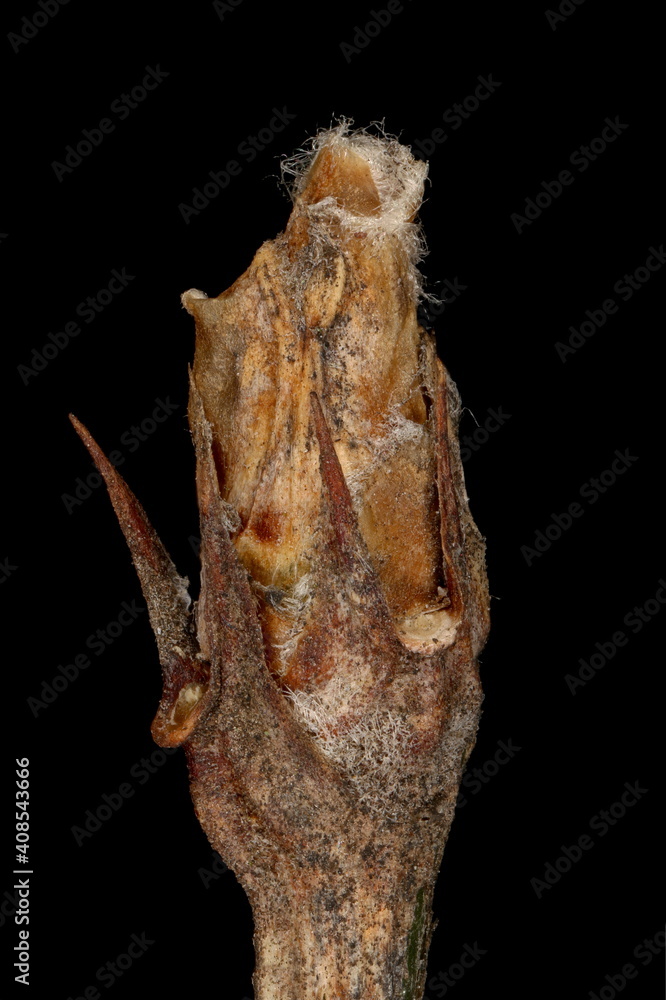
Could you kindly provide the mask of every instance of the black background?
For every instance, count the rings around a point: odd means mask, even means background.
[[[32,996],[81,997],[100,967],[124,951],[133,933],[155,941],[112,987],[113,998],[170,995],[252,997],[251,912],[231,872],[203,884],[215,858],[191,810],[183,754],[159,755],[148,781],[138,767],[156,751],[148,730],[161,692],[156,649],[145,613],[98,657],[85,648],[87,637],[116,618],[123,601],[143,603],[133,567],[102,487],[69,510],[62,500],[92,468],[66,417],[73,410],[107,450],[123,452],[122,472],[145,506],[181,571],[196,581],[199,563],[188,539],[198,533],[192,454],[186,419],[187,365],[193,355],[193,324],[178,296],[192,286],[216,296],[246,268],[258,246],[284,228],[290,204],[278,182],[280,160],[341,114],[362,125],[378,120],[411,145],[443,126],[449,136],[432,153],[423,221],[430,251],[423,265],[432,293],[447,279],[466,287],[435,321],[439,347],[467,407],[460,434],[471,436],[493,408],[511,415],[465,462],[473,515],[487,539],[494,622],[481,665],[486,701],[470,772],[492,760],[501,739],[521,748],[478,792],[468,787],[451,833],[438,884],[429,979],[447,971],[468,944],[486,952],[446,996],[589,997],[631,961],[641,971],[622,991],[627,998],[660,996],[664,952],[646,968],[631,953],[661,929],[655,733],[661,728],[659,615],[634,634],[622,620],[653,597],[666,570],[657,526],[663,505],[659,473],[662,370],[657,302],[666,267],[624,303],[612,286],[666,239],[654,38],[658,26],[636,4],[616,15],[589,0],[552,28],[542,7],[408,4],[369,45],[346,58],[340,46],[370,19],[370,8],[265,6],[246,0],[220,17],[212,5],[67,4],[16,53],[4,37],[5,205],[0,224],[4,294],[5,506],[3,529],[5,645],[17,644],[5,661],[6,720],[16,720],[18,732],[3,763],[10,834],[14,755],[31,760]],[[106,286],[114,268],[135,276],[126,289],[28,383],[19,369],[76,315],[77,304]],[[535,880],[636,780],[648,792],[555,885],[537,895]],[[178,209],[232,158],[243,171],[187,225]],[[611,296],[620,309],[564,363],[554,348]],[[519,233],[510,217],[567,167],[575,181]],[[106,116],[116,129],[59,182],[52,165]],[[574,695],[565,680],[620,628],[630,640]],[[126,781],[135,793],[79,847],[72,830]],[[585,513],[529,565],[522,550],[575,500]],[[123,122],[108,109],[157,64],[169,75]],[[441,116],[489,75],[501,85],[457,129],[446,128]],[[29,705],[76,655],[88,651],[92,665],[36,715]],[[628,126],[583,173],[571,167],[569,156],[601,134],[607,116]],[[268,126],[276,107],[295,117],[251,163],[237,153],[240,142]],[[581,500],[580,488],[612,465],[616,448],[637,458],[594,504]],[[179,408],[133,452],[120,438],[167,398]],[[9,954],[17,936],[7,895],[2,897],[3,982],[14,985]],[[18,31],[37,4],[5,7],[3,35]],[[2,891],[12,892],[12,845],[2,854]]]

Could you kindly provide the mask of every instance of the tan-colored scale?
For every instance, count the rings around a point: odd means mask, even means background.
[[[318,538],[322,499],[318,455],[312,444],[309,395],[313,388],[326,403],[326,414],[342,469],[351,490],[360,528],[395,623],[407,643],[426,643],[448,623],[443,579],[433,431],[424,390],[423,330],[418,325],[410,283],[411,265],[399,234],[376,236],[376,228],[364,227],[365,219],[376,220],[382,206],[368,163],[358,155],[332,147],[321,151],[296,202],[286,232],[261,247],[247,271],[226,291],[212,300],[195,291],[184,294],[183,303],[196,319],[197,336],[194,375],[213,432],[222,497],[238,511],[242,525],[233,542],[252,579],[275,594],[288,596],[311,569]],[[262,611],[267,642],[282,645],[293,623],[269,600]],[[332,199],[349,215],[358,217],[357,228],[317,214],[323,198]]]

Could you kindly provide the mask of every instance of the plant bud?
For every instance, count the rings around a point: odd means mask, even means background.
[[[196,813],[213,846],[242,882],[253,908],[256,950],[255,994],[259,1000],[418,1000],[423,992],[432,927],[431,898],[466,759],[474,743],[482,696],[476,660],[487,635],[489,604],[483,542],[469,514],[457,439],[458,395],[416,313],[421,286],[417,265],[424,248],[416,220],[427,168],[395,140],[354,132],[344,124],[318,135],[311,150],[284,164],[293,178],[293,210],[284,233],[261,247],[246,272],[216,299],[192,289],[181,300],[196,322],[196,351],[190,382],[189,418],[196,452],[202,571],[201,592],[196,607],[136,498],[81,425],[74,421],[104,477],[141,580],[162,663],[165,689],[152,731],[160,746],[185,745]]]
[[[328,568],[325,506],[309,394],[318,394],[367,552],[398,634],[409,648],[426,650],[451,640],[455,629],[445,577],[436,482],[436,433],[432,403],[436,378],[432,338],[417,324],[416,309],[420,283],[416,265],[423,242],[414,218],[422,198],[427,167],[396,142],[359,134],[349,136],[343,125],[320,135],[306,163],[286,164],[296,175],[293,212],[284,234],[262,246],[245,274],[214,300],[195,290],[184,293],[182,301],[197,323],[193,379],[211,429],[221,497],[239,514],[233,544],[262,597],[262,619],[271,669],[291,688],[300,687],[307,672],[313,682],[321,669],[303,665],[309,631],[305,610],[322,587]]]

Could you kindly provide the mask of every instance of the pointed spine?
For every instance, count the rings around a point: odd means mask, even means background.
[[[127,543],[138,575],[156,640],[163,673],[163,695],[151,730],[157,743],[164,746],[176,746],[187,738],[209,699],[204,699],[209,677],[208,664],[201,660],[197,643],[192,631],[188,580],[181,577],[138,500],[84,425],[71,413],[70,420],[104,480],[115,512]]]
[[[332,534],[332,548],[341,570],[340,579],[352,585],[361,599],[364,614],[393,634],[393,625],[386,601],[360,530],[350,494],[317,393],[311,391],[310,398],[312,420],[319,447],[321,476],[326,509]]]

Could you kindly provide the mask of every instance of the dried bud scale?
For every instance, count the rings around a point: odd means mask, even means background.
[[[417,323],[421,238],[416,219],[427,169],[396,141],[340,127],[319,134],[310,153],[286,164],[295,177],[293,210],[284,233],[261,247],[246,272],[216,299],[192,289],[182,297],[196,324],[196,352],[190,379],[189,418],[196,452],[202,571],[201,592],[196,607],[137,501],[81,425],[76,426],[104,476],[139,575],[157,637],[165,688],[152,733],[159,745],[185,747],[196,813],[213,846],[236,874],[249,896],[255,921],[255,992],[259,1000],[416,1000],[423,995],[434,885],[453,814],[462,770],[474,742],[481,700],[476,660],[488,631],[488,601],[483,542],[469,514],[457,441],[458,397],[429,335]]]

